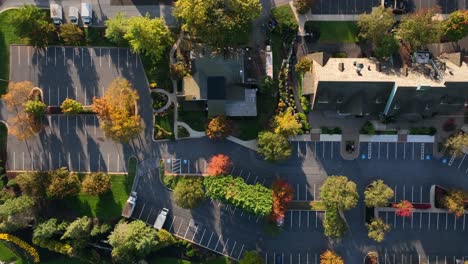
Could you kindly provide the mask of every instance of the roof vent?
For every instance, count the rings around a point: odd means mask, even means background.
[[[344,70],[344,63],[342,62],[340,62],[338,66],[339,71],[343,72]]]
[[[377,62],[376,65],[376,70],[377,72],[381,72],[382,69],[381,66],[380,62]]]

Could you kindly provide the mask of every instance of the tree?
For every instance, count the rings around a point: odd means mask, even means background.
[[[127,223],[122,221],[117,224],[112,232],[108,237],[109,243],[113,248],[112,251],[112,258],[119,263],[130,263],[138,259],[142,259],[152,252],[169,245],[172,241],[164,241],[158,236],[158,232],[153,227],[147,226],[141,219]],[[164,236],[170,240],[170,236]]]
[[[377,57],[381,59],[387,58],[393,55],[398,49],[399,45],[398,46],[398,42],[396,39],[392,34],[389,34],[384,36],[376,42],[374,51],[376,56]]]
[[[124,35],[124,39],[128,41],[133,51],[139,54],[143,54],[155,60],[160,60],[163,56],[170,45],[172,41],[171,33],[161,18],[150,18],[149,13],[145,17],[139,16],[133,16],[128,19],[128,26]]]
[[[0,231],[5,232],[12,232],[18,229],[26,227],[30,221],[34,219],[33,210],[34,205],[34,201],[29,197],[24,195],[16,198],[12,198],[5,201],[0,207]]]
[[[65,233],[62,235],[61,240],[69,239],[72,240],[73,247],[78,248],[83,248],[87,245],[90,240],[90,236],[92,225],[91,219],[86,216],[83,216],[70,223],[66,229]]]
[[[174,196],[176,204],[183,208],[188,209],[192,209],[196,207],[203,201],[205,197],[205,193],[203,187],[203,182],[201,178],[197,179],[186,178],[181,181],[179,181],[174,190]]]
[[[232,127],[231,123],[224,115],[220,115],[210,120],[206,129],[206,134],[208,138],[213,139],[223,139],[227,137],[232,131]]]
[[[293,199],[293,195],[294,191],[292,187],[286,181],[282,180],[277,180],[273,183],[272,187],[273,193],[273,206],[272,213],[273,211],[273,216],[277,222],[285,217],[286,212],[288,203]]]
[[[65,168],[63,167],[50,172],[50,185],[48,186],[47,193],[49,197],[62,199],[69,196],[74,196],[78,194],[80,190],[80,182],[78,177],[75,173],[71,173]]]
[[[285,136],[286,137],[296,135],[300,133],[301,131],[302,125],[298,120],[297,116],[293,113],[293,109],[291,108],[286,109],[288,110],[278,113],[274,118],[274,132],[277,134],[281,134]]]
[[[261,264],[265,263],[265,260],[255,251],[248,251],[246,252],[245,252],[242,258],[243,259],[240,259],[238,263],[241,264]]]
[[[381,218],[376,218],[372,219],[370,224],[365,223],[368,230],[368,237],[376,241],[377,242],[381,242],[385,239],[385,234],[390,230],[390,226],[384,222]]]
[[[468,10],[458,10],[450,14],[448,19],[444,21],[444,32],[448,39],[452,41],[457,41],[467,36],[468,36]]]
[[[304,56],[305,57],[301,57],[296,64],[295,67],[296,72],[300,74],[304,74],[306,72],[311,71],[313,65],[313,61],[308,57]]]
[[[22,107],[24,103],[25,103],[29,100],[29,96],[31,92],[34,87],[33,83],[29,81],[23,81],[21,82],[10,82],[8,85],[8,89],[7,93],[2,96],[9,110],[17,109]]]
[[[393,206],[391,207],[396,208],[396,215],[403,217],[412,217],[413,207],[412,203],[406,200],[403,200],[399,203],[391,205]]]
[[[442,202],[445,207],[449,210],[449,212],[453,213],[458,217],[459,217],[463,216],[465,212],[464,203],[464,192],[461,190],[452,190],[448,192],[448,195],[443,198]]]
[[[175,3],[174,16],[182,23],[182,30],[189,32],[193,36],[211,45],[218,47],[225,47],[237,43],[240,35],[247,33],[253,19],[257,18],[261,13],[261,5],[259,0],[210,0],[206,1],[200,0],[180,0]]]
[[[265,160],[270,161],[276,162],[277,161],[281,161],[287,159],[291,154],[291,147],[287,139],[283,135],[277,134],[270,132],[260,132],[258,140],[258,153],[263,156],[264,156]]]
[[[416,12],[410,15],[405,15],[401,21],[395,33],[397,38],[409,44],[413,50],[423,49],[427,44],[434,43],[438,43],[440,39],[443,32],[440,20],[432,20],[433,16],[437,13],[436,9],[425,9]]]
[[[218,154],[211,157],[211,158],[206,169],[206,173],[211,176],[215,176],[224,175],[228,173],[230,168],[232,164],[228,156],[222,154]]]
[[[127,142],[138,135],[142,129],[141,122],[141,117],[136,112],[136,105],[139,98],[137,91],[133,89],[128,80],[119,77],[111,83],[102,98],[93,98],[92,110],[96,112],[101,120],[101,128],[107,137],[120,142]]]
[[[83,42],[84,38],[84,34],[80,27],[74,24],[68,23],[60,26],[60,31],[59,35],[61,39],[62,39],[65,45],[79,45]]]
[[[330,250],[327,250],[320,255],[320,264],[344,264],[344,262],[341,257],[334,252]]]
[[[63,222],[59,224],[57,219],[53,218],[39,224],[34,228],[33,235],[33,239],[38,239],[43,240],[52,238],[54,235],[65,230],[68,224],[65,222]]]
[[[323,220],[324,232],[325,235],[333,239],[337,239],[342,237],[347,233],[348,229],[348,228],[345,222],[341,217],[336,209],[329,209],[327,208],[325,219]]]
[[[259,85],[259,89],[260,93],[266,94],[271,92],[272,88],[274,84],[274,83],[273,79],[269,76],[263,76]]]
[[[66,98],[62,103],[60,107],[64,114],[73,115],[83,112],[83,105],[75,100],[68,98]]]
[[[31,44],[36,47],[44,47],[48,45],[51,35],[55,30],[55,26],[51,23],[47,12],[44,11],[35,6],[31,5],[25,5],[16,11],[10,21],[11,27],[20,37],[24,38],[28,38]]]
[[[41,101],[32,100],[28,100],[27,102],[23,104],[25,112],[31,115],[35,118],[38,119],[44,115],[47,111],[47,106]]]
[[[98,195],[103,194],[107,192],[111,189],[112,182],[111,181],[111,177],[109,174],[101,173],[91,173],[86,175],[82,183],[82,191],[85,193],[92,195]]]
[[[23,141],[31,137],[35,134],[35,132],[32,126],[32,122],[29,114],[26,113],[22,111],[20,111],[16,116],[10,117],[8,121],[9,126],[8,133],[18,138],[18,140]]]
[[[365,189],[364,194],[365,197],[364,200],[366,207],[382,207],[387,206],[388,202],[388,198],[389,200],[394,194],[393,190],[382,181],[384,180],[377,180],[373,182]]]
[[[395,23],[395,17],[391,9],[386,9],[382,6],[378,6],[380,7],[373,8],[372,12],[369,14],[364,13],[358,17],[357,24],[360,30],[359,35],[361,37],[364,39],[369,40],[374,44],[375,44],[385,36],[389,35]]]
[[[47,172],[36,171],[38,172],[28,172],[22,173],[16,176],[16,181],[19,186],[22,193],[31,197],[35,199],[44,199],[46,196],[47,187],[49,184],[49,177]]]
[[[347,210],[352,208],[356,206],[359,196],[357,192],[356,185],[354,182],[348,180],[348,178],[344,176],[329,176],[321,187],[320,190],[320,196],[325,205],[327,209],[340,210]]]
[[[124,36],[127,31],[128,27],[128,19],[125,15],[120,12],[117,12],[115,17],[105,20],[106,29],[105,33],[105,37],[109,39],[112,42],[118,45],[121,45],[125,43],[125,41]]]
[[[170,68],[171,78],[174,80],[180,80],[184,78],[187,74],[188,72],[186,68],[185,63],[181,62],[176,62],[178,63],[171,64]]]
[[[459,156],[463,154],[463,148],[468,147],[468,134],[463,133],[459,133],[447,139],[446,143],[445,141],[445,146],[450,149],[453,155]]]
[[[293,3],[296,9],[299,14],[306,14],[311,9],[314,4],[315,0],[295,0]]]

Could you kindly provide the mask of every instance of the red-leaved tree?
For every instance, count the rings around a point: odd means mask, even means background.
[[[211,176],[215,176],[224,175],[228,173],[229,169],[231,166],[231,162],[228,156],[221,154],[217,154],[211,158],[206,169],[206,173]]]
[[[411,217],[413,209],[414,208],[412,203],[407,200],[403,200],[399,203],[391,205],[393,206],[391,207],[396,208],[396,213],[398,216],[407,217]]]
[[[287,205],[293,198],[293,189],[286,181],[282,180],[276,180],[273,184],[272,188],[273,192],[272,191],[273,199],[273,210],[272,214],[275,221],[279,221],[284,218],[286,211]]]

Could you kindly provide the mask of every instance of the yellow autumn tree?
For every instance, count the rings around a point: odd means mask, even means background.
[[[274,117],[274,132],[277,134],[281,134],[285,136],[289,136],[296,135],[301,132],[302,125],[298,120],[298,119],[291,108],[289,108],[285,111],[280,113]]]
[[[447,139],[445,146],[451,150],[453,154],[458,156],[462,154],[463,152],[463,148],[468,148],[468,134],[463,133],[459,133]]]
[[[334,252],[330,250],[327,250],[320,255],[320,264],[344,264],[344,263],[343,259]]]
[[[2,97],[6,103],[8,109],[11,110],[16,109],[20,107],[22,107],[22,105],[28,101],[29,97],[30,94],[34,86],[32,82],[28,81],[24,81],[20,82],[10,82],[8,86],[8,90],[7,93],[2,96]]]
[[[127,142],[138,135],[142,129],[141,118],[136,112],[136,105],[139,98],[138,93],[132,86],[129,81],[123,78],[119,77],[111,83],[102,98],[93,98],[93,103],[92,107],[93,111],[97,113],[101,121],[101,128],[107,137],[120,142]]]
[[[15,116],[8,119],[9,128],[8,130],[9,134],[10,134],[16,137],[21,141],[23,141],[29,138],[35,134],[34,129],[32,125],[31,117],[28,113],[21,111]]]

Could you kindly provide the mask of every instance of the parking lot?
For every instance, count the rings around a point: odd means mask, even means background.
[[[391,225],[392,230],[401,231],[401,230],[412,231],[417,231],[430,232],[439,231],[466,232],[466,214],[458,218],[453,214],[442,212],[438,213],[434,212],[414,212],[411,217],[404,217],[398,216],[392,212],[380,212],[379,217],[383,219],[387,224]]]
[[[360,142],[360,159],[365,160],[420,160],[422,161],[427,160],[431,160],[433,157],[433,143],[427,143],[405,142],[406,143],[398,142]]]
[[[292,232],[296,231],[317,230],[323,230],[322,222],[326,214],[325,211],[309,211],[293,210],[289,210],[285,216],[283,229],[287,231],[292,231]]]
[[[39,49],[29,46],[24,46],[10,45],[11,61],[10,79],[16,81],[29,80],[42,89],[45,103],[51,106],[59,106],[67,97],[78,101],[85,105],[91,105],[93,97],[99,97],[103,95],[105,90],[112,80],[120,76],[127,78],[131,77],[132,72],[137,70],[139,66],[139,57],[134,54],[127,48],[103,48],[99,47],[95,48],[85,47],[47,47],[44,49]]]
[[[381,0],[317,0],[311,13],[320,15],[325,14],[337,15],[346,14],[361,14],[365,12],[370,13],[373,7],[381,5]],[[448,14],[458,9],[463,10],[468,7],[468,0],[409,0],[408,7],[410,12],[433,7],[437,5],[441,8],[443,14]]]
[[[312,159],[312,158],[316,159],[335,160],[343,160],[340,153],[340,142],[324,141],[305,141],[307,142],[300,141],[292,142],[293,156],[297,156],[297,158]]]

